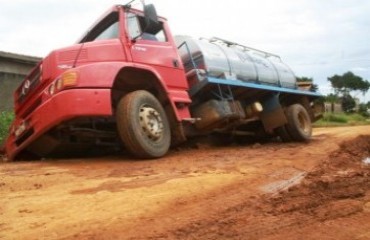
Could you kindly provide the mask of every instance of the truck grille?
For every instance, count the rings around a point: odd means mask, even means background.
[[[22,86],[18,89],[18,93],[17,96],[18,96],[17,101],[18,104],[22,104],[30,93],[40,84],[40,80],[42,72],[41,65],[40,63],[26,78],[26,79],[22,84]]]

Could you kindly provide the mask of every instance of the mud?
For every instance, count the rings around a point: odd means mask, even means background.
[[[335,232],[322,233],[318,236],[315,231],[316,226],[325,223],[332,222],[338,219],[343,223],[353,216],[364,218],[358,224],[358,228],[365,232],[359,239],[370,239],[370,228],[364,230],[365,225],[369,226],[370,215],[365,212],[370,198],[370,168],[362,163],[362,158],[370,155],[370,135],[358,137],[340,144],[340,149],[334,152],[326,159],[304,177],[301,173],[287,181],[289,185],[294,184],[291,188],[282,187],[277,195],[265,194],[258,198],[248,198],[244,201],[221,212],[179,228],[164,235],[156,235],[153,239],[277,239],[323,239],[356,239],[348,232],[344,231],[339,235]],[[308,228],[307,235],[303,235],[304,231],[299,228]],[[300,184],[295,184],[300,181]]]
[[[167,157],[154,161],[134,161],[128,156],[116,156],[92,159],[54,160],[0,164],[0,239],[340,239],[370,239],[370,165],[365,162],[370,155],[370,126],[327,129],[315,129],[313,141],[307,144],[297,143],[269,143],[236,145],[217,147],[204,143],[173,151]]]

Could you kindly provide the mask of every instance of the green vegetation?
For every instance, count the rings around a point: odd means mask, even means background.
[[[365,117],[360,114],[355,114],[335,113],[336,114],[330,113],[325,113],[323,117],[323,118],[316,122],[314,124],[315,127],[320,127],[341,126],[346,126],[365,125],[370,125],[370,119]]]
[[[11,123],[14,118],[14,114],[12,112],[8,112],[4,111],[0,113],[0,147],[1,145],[7,136],[8,134],[9,127]]]
[[[297,78],[297,82],[311,82],[312,84],[310,90],[310,91],[315,92],[319,91],[318,90],[318,85],[313,83],[314,79],[313,81],[313,78],[305,77],[297,77],[296,80]]]
[[[365,80],[361,77],[356,75],[351,72],[347,72],[342,75],[335,75],[331,77],[328,77],[328,81],[332,83],[331,84],[337,94],[339,93],[343,95],[349,95],[350,92],[360,91],[363,95],[364,94],[368,91],[370,87],[370,83],[366,80]]]
[[[358,95],[354,93],[362,93],[364,96],[370,88],[370,81],[366,80],[361,77],[356,75],[349,71],[349,72],[345,73],[342,75],[335,75],[331,77],[328,77],[328,81],[330,82],[332,87],[334,90],[334,94],[330,94],[326,97],[326,101],[332,103],[340,103],[344,112],[349,113],[353,113],[356,106],[355,96]],[[359,110],[366,116],[367,112],[367,108],[363,108]]]
[[[359,110],[358,112],[363,116],[369,118],[370,116],[370,112],[368,111],[370,108],[370,100],[369,102],[365,104],[365,103],[360,104],[359,106]]]

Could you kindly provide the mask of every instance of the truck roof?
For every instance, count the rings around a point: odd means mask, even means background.
[[[102,14],[84,33],[78,40],[76,43],[81,43],[86,35],[100,22],[106,17],[113,12],[118,12],[120,8],[124,8],[125,6],[127,9],[127,6],[123,5],[114,5],[111,7]],[[133,8],[129,8],[131,12],[138,13],[136,14],[142,15],[144,14],[142,10],[137,9]],[[163,17],[159,16],[158,16],[161,21],[167,21],[167,19]]]

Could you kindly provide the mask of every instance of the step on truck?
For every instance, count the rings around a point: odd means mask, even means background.
[[[39,63],[29,74],[14,93],[15,117],[4,146],[7,161],[30,158],[39,158],[59,156],[74,156],[104,149],[124,148],[137,158],[158,158],[165,155],[171,146],[184,142],[190,137],[217,133],[245,137],[256,136],[279,137],[284,141],[308,141],[312,133],[312,122],[321,117],[321,107],[315,100],[319,98],[320,94],[299,89],[293,72],[277,55],[262,51],[218,38],[206,39],[196,39],[185,36],[173,37],[166,19],[157,15],[154,4],[143,5],[143,10],[133,9],[130,4],[113,6],[87,31],[75,45],[53,51]]]

